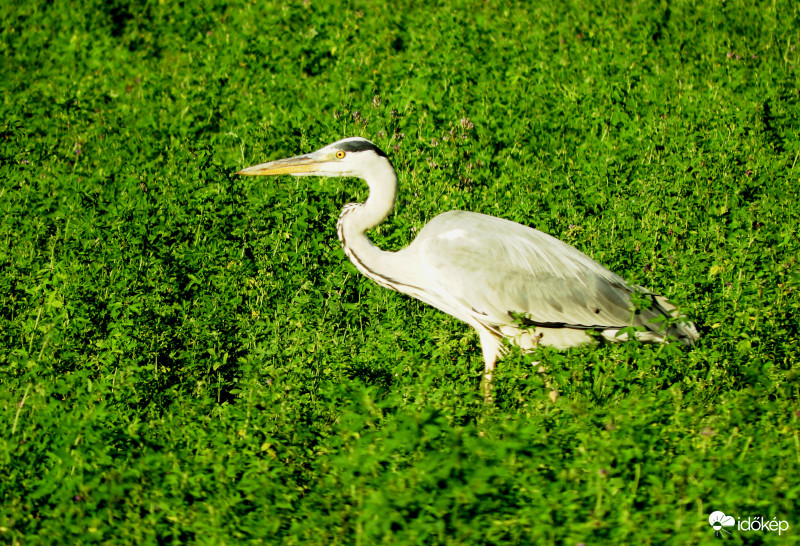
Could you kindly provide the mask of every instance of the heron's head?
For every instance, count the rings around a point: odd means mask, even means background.
[[[389,160],[381,150],[370,141],[359,137],[352,137],[335,142],[316,151],[306,154],[270,162],[246,168],[235,174],[244,175],[271,175],[290,174],[296,176],[326,176],[331,177],[352,176],[366,178],[368,173],[376,169],[390,164]]]

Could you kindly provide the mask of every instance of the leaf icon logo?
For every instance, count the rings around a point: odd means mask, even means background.
[[[719,535],[720,531],[730,534],[732,534],[726,530],[722,527],[731,527],[735,525],[735,521],[734,517],[730,516],[726,516],[723,512],[719,511],[714,511],[709,517],[709,523],[715,531],[715,535]]]

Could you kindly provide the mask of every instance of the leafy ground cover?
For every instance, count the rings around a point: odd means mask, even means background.
[[[445,2],[424,7],[413,2],[40,2],[0,5],[0,501],[0,542],[11,544],[172,543],[710,544],[719,541],[708,521],[711,512],[789,522],[784,533],[731,530],[732,543],[797,543],[800,526],[800,377],[798,355],[800,180],[800,7],[791,1]],[[231,174],[241,167],[309,150],[353,134],[370,138],[389,153],[402,179],[397,211],[371,235],[382,248],[401,248],[434,215],[453,208],[480,211],[538,227],[576,246],[631,281],[664,293],[696,320],[703,339],[693,350],[625,344],[507,356],[498,366],[495,407],[485,407],[478,388],[482,367],[477,336],[457,320],[367,281],[348,263],[334,235],[340,205],[366,196],[366,188],[355,180],[245,179]]]

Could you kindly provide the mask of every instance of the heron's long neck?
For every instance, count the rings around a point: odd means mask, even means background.
[[[376,163],[364,177],[369,186],[370,192],[368,199],[363,203],[350,203],[343,208],[337,224],[337,233],[347,256],[362,273],[382,285],[395,288],[385,281],[391,278],[391,258],[393,253],[384,251],[375,246],[366,235],[366,231],[380,224],[389,214],[394,207],[397,190],[397,178],[394,170],[389,161],[385,160]]]

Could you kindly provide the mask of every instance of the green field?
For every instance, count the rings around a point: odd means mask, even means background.
[[[3,1],[0,19],[0,544],[800,544],[800,369],[800,5],[794,1],[499,2],[291,2],[61,1]],[[485,406],[479,387],[483,366],[477,335],[467,326],[424,304],[380,287],[359,274],[341,249],[334,228],[342,204],[367,198],[367,186],[355,179],[236,177],[242,167],[312,150],[347,136],[365,136],[387,152],[400,174],[397,209],[370,237],[384,249],[402,249],[433,216],[453,208],[483,212],[533,226],[568,242],[629,280],[667,295],[696,323],[702,337],[694,349],[626,343],[506,356],[495,374],[495,405]],[[717,510],[741,520],[787,521],[788,532],[744,531],[716,537],[708,516]]]

